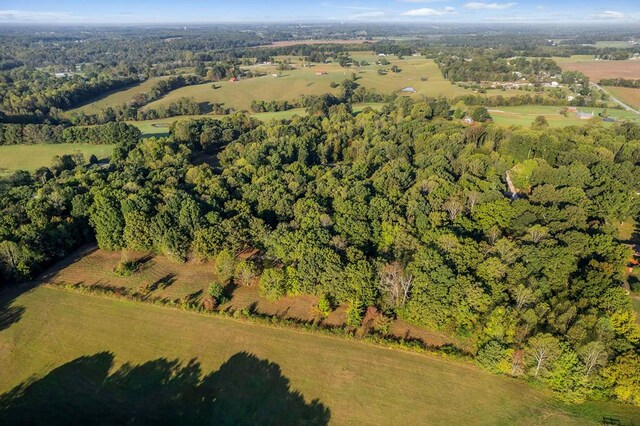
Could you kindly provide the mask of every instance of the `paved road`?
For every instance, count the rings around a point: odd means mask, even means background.
[[[605,89],[599,85],[595,83],[590,84],[594,86],[608,94],[611,100],[617,103],[627,110],[635,113],[636,114],[640,115],[640,111],[634,109],[621,101],[615,97],[609,92]]]

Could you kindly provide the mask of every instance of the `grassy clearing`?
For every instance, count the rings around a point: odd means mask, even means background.
[[[567,63],[574,63],[591,62],[595,61],[595,56],[593,55],[572,55],[574,56],[566,57],[552,57],[553,60],[560,65]]]
[[[517,125],[529,127],[537,116],[545,116],[551,127],[564,127],[574,125],[585,125],[589,120],[581,120],[576,117],[575,113],[569,113],[566,118],[558,112],[562,107],[554,106],[522,106],[506,107],[496,107],[489,110],[494,122],[503,125]],[[619,120],[624,120],[640,122],[640,116],[629,111],[614,109],[607,109],[609,115]],[[579,108],[580,111],[587,112],[594,112],[596,116],[604,110],[602,108]]]
[[[68,110],[67,113],[78,112],[83,112],[86,114],[95,114],[104,108],[117,106],[127,102],[133,99],[135,95],[141,94],[149,92],[152,86],[158,81],[166,77],[158,77],[154,78],[151,78],[141,83],[130,86],[124,89],[116,90],[94,99],[76,108]]]
[[[42,166],[50,166],[52,162],[53,157],[57,155],[72,154],[79,151],[83,153],[86,160],[93,154],[99,159],[105,159],[111,156],[113,146],[109,145],[73,144],[44,144],[42,145],[22,145],[0,146],[0,173],[5,172],[5,173],[17,170],[24,170],[33,171]]]
[[[597,41],[594,45],[595,47],[602,48],[630,48],[636,46],[634,43],[630,43],[629,41],[621,40],[619,41]]]
[[[299,391],[307,403],[315,399],[329,410],[332,424],[509,424],[596,424],[604,414],[614,415],[628,422],[633,415],[638,422],[639,411],[630,407],[593,405],[566,407],[548,395],[517,381],[492,375],[472,366],[433,357],[384,348],[351,340],[253,324],[231,319],[206,317],[198,314],[75,293],[43,287],[38,287],[15,298],[12,305],[25,308],[21,318],[0,332],[0,364],[4,367],[0,379],[0,392],[5,392],[28,379],[48,376],[35,386],[44,393],[25,400],[30,413],[58,402],[46,396],[62,399],[68,390],[89,388],[89,383],[98,373],[77,361],[79,357],[93,356],[106,351],[114,356],[112,364],[96,366],[113,372],[127,362],[135,373],[115,385],[136,389],[131,393],[118,393],[119,399],[112,409],[117,410],[128,402],[125,398],[134,397],[138,411],[155,402],[147,393],[159,392],[151,383],[162,382],[164,392],[181,392],[189,409],[190,393],[176,385],[177,378],[167,387],[162,374],[172,374],[172,369],[154,376],[151,361],[165,365],[162,361],[173,360],[184,363],[194,359],[197,374],[226,370],[227,389],[237,380],[247,380],[247,373],[240,370],[228,370],[233,360],[244,353],[277,365],[292,390]],[[105,393],[97,393],[63,408],[74,414],[77,407],[99,410],[112,402]],[[270,381],[251,380],[252,392],[264,399],[271,392]],[[253,405],[235,406],[236,410],[252,409]],[[255,399],[251,403],[261,405],[262,399]],[[12,296],[5,293],[3,303]],[[247,397],[239,393],[230,397]]]
[[[605,86],[604,88],[615,97],[624,103],[636,109],[640,108],[640,89],[636,88],[615,87],[611,86]]]

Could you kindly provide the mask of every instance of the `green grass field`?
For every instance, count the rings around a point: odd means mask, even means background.
[[[518,125],[526,127],[530,126],[536,117],[541,115],[545,116],[551,127],[564,127],[574,125],[583,125],[588,123],[588,120],[581,120],[576,117],[575,113],[569,113],[566,118],[558,112],[562,107],[554,106],[535,106],[498,107],[489,108],[490,113],[495,123],[508,126],[513,125]],[[628,111],[616,109],[608,109],[609,115],[619,120],[626,120],[636,122],[640,122],[640,115]],[[583,112],[594,112],[596,115],[604,109],[583,107],[578,109]]]
[[[553,60],[560,65],[564,63],[588,62],[592,62],[596,59],[594,55],[572,55],[574,56],[566,57],[552,57]]]
[[[99,159],[105,159],[111,156],[113,146],[109,145],[73,144],[44,144],[42,145],[22,145],[0,146],[0,173],[5,172],[5,173],[17,170],[24,170],[33,171],[42,166],[50,166],[52,162],[53,157],[57,155],[72,154],[78,151],[83,153],[86,161],[93,154]]]
[[[111,107],[125,103],[133,99],[134,95],[147,93],[156,82],[164,78],[165,77],[157,77],[155,78],[151,78],[141,83],[130,86],[124,89],[116,90],[94,99],[78,107],[65,111],[69,113],[76,112],[83,112],[87,114],[94,114],[104,108]]]
[[[357,341],[223,318],[212,318],[198,314],[42,287],[38,287],[14,298],[7,292],[0,295],[1,307],[14,314],[0,326],[0,392],[6,392],[28,380],[31,387],[0,396],[0,408],[7,419],[46,419],[51,425],[69,415],[104,413],[104,420],[151,416],[161,421],[181,415],[213,411],[219,420],[234,422],[234,414],[251,415],[280,416],[284,423],[292,424],[312,415],[322,425],[329,416],[331,424],[597,424],[604,414],[618,417],[626,423],[640,421],[640,410],[628,406],[593,404],[566,406],[543,392],[518,381],[489,374],[473,366],[434,357],[391,349]]]
[[[197,102],[222,103],[226,107],[232,107],[238,110],[250,110],[251,100],[295,100],[304,95],[318,95],[326,93],[339,93],[339,88],[332,89],[329,84],[333,81],[338,83],[350,77],[352,73],[356,73],[358,84],[369,89],[373,89],[382,95],[397,92],[406,87],[413,87],[417,92],[412,96],[443,96],[452,97],[474,92],[453,85],[443,77],[438,67],[432,60],[419,57],[411,57],[400,60],[393,56],[387,57],[391,65],[382,66],[376,65],[378,57],[369,52],[353,52],[353,59],[369,61],[369,65],[357,68],[344,68],[335,63],[321,64],[303,68],[297,57],[277,57],[278,60],[289,59],[297,68],[281,72],[279,77],[272,76],[279,73],[274,66],[255,65],[249,68],[254,71],[266,73],[266,76],[243,80],[236,82],[223,81],[215,83],[217,89],[212,89],[212,83],[208,83],[181,88],[171,92],[160,99],[145,106],[145,110],[156,108],[160,105],[166,105],[183,97],[192,98]],[[497,95],[506,96],[523,93],[519,91],[496,91],[489,91],[488,96]],[[379,75],[377,71],[381,68],[390,69],[395,64],[402,70],[398,73],[389,72],[385,75]],[[327,74],[316,75],[316,71]]]
[[[619,40],[621,41],[597,41],[594,45],[595,47],[602,48],[630,48],[636,46],[635,44],[629,42],[624,40]]]

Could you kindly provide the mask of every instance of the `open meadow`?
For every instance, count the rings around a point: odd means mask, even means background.
[[[105,108],[120,105],[129,102],[137,95],[149,92],[153,85],[165,77],[157,77],[155,78],[151,78],[141,83],[135,84],[126,88],[112,91],[102,96],[93,99],[87,102],[82,105],[67,111],[69,113],[78,112],[82,112],[86,114],[94,114]]]
[[[41,145],[16,145],[0,146],[0,174],[21,170],[33,171],[42,166],[50,166],[54,157],[58,155],[73,154],[77,152],[83,153],[86,161],[91,155],[95,155],[100,161],[110,157],[114,146],[108,145],[78,144],[43,144]]]
[[[0,363],[3,367],[0,385],[0,409],[7,421],[47,418],[53,424],[73,412],[74,418],[90,418],[100,412],[104,421],[131,421],[138,416],[161,421],[208,415],[228,423],[254,422],[264,416],[289,424],[312,420],[313,424],[464,424],[597,424],[604,415],[614,415],[626,423],[640,421],[640,410],[629,406],[588,404],[567,407],[545,393],[514,380],[493,375],[470,365],[430,356],[396,350],[354,340],[279,328],[222,317],[210,317],[188,312],[42,287],[37,287],[18,296],[6,292],[1,295],[4,306],[20,313],[0,326]],[[258,417],[244,418],[249,412]]]
[[[330,82],[338,83],[351,77],[352,72],[356,74],[358,84],[368,89],[374,90],[380,94],[396,93],[411,86],[415,91],[411,96],[443,96],[452,97],[474,92],[453,85],[443,77],[437,65],[432,60],[421,57],[409,57],[401,60],[394,56],[384,57],[389,61],[389,65],[376,65],[379,57],[370,52],[352,52],[352,59],[359,61],[366,60],[369,65],[353,68],[345,68],[336,63],[318,64],[304,68],[297,57],[276,57],[275,60],[290,60],[295,68],[287,71],[277,71],[275,65],[257,65],[249,67],[252,71],[267,74],[261,77],[240,80],[236,82],[224,81],[214,83],[208,83],[180,88],[169,93],[162,98],[145,106],[143,110],[154,109],[161,105],[167,105],[183,97],[191,98],[198,103],[219,103],[237,110],[249,110],[253,100],[277,101],[298,99],[303,95],[318,95],[326,93],[339,94],[339,88],[330,88]],[[523,94],[519,91],[496,91],[489,91],[488,95],[506,95]],[[397,73],[389,71],[395,64],[401,71]],[[379,69],[389,70],[385,75],[378,74]]]
[[[589,120],[582,120],[577,117],[575,113],[568,113],[566,117],[560,114],[561,107],[555,106],[534,106],[529,106],[497,107],[489,109],[490,114],[495,123],[508,126],[513,125],[519,125],[525,127],[529,127],[533,122],[537,116],[544,116],[551,127],[563,127],[575,125],[578,126],[587,124]],[[640,116],[631,112],[619,109],[607,109],[608,114],[618,120],[625,120],[635,122],[640,122]],[[604,110],[600,108],[585,108],[579,108],[579,111],[592,113],[596,116]]]

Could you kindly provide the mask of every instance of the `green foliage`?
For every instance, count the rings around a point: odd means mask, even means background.
[[[215,272],[219,280],[223,283],[227,284],[231,281],[234,276],[235,271],[236,267],[236,256],[232,251],[227,249],[222,249],[217,255],[215,259]]]
[[[288,292],[288,287],[284,271],[274,268],[264,269],[259,282],[261,295],[270,300],[276,300],[285,296]]]
[[[322,294],[318,299],[316,306],[317,311],[321,318],[327,318],[334,309],[334,303],[330,295],[326,294]]]
[[[511,372],[511,363],[513,356],[513,350],[506,345],[495,340],[491,340],[483,345],[478,351],[476,358],[477,361],[480,365],[488,370],[496,373],[507,374]]]
[[[254,265],[251,261],[246,260],[242,260],[237,263],[235,268],[234,275],[234,281],[239,285],[247,286],[251,284],[254,280],[257,275],[256,269]]]
[[[123,277],[128,277],[132,275],[137,271],[139,266],[137,261],[129,261],[121,260],[116,266],[113,271],[116,276]]]
[[[208,296],[214,299],[214,305],[220,305],[226,303],[229,299],[225,292],[225,287],[219,283],[214,282],[209,284],[207,291]]]
[[[346,322],[347,326],[355,328],[359,327],[362,323],[364,307],[361,301],[357,299],[352,299],[354,300],[349,301],[348,307],[346,313]]]

